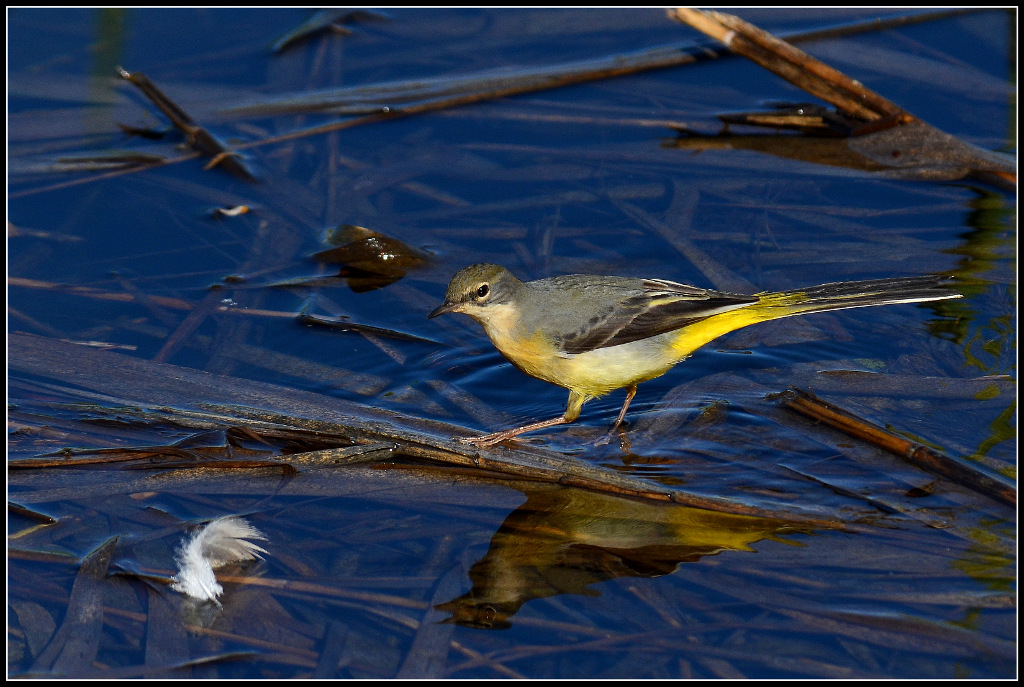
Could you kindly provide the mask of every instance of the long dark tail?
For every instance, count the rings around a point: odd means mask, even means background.
[[[766,308],[776,311],[776,317],[813,312],[891,304],[923,302],[963,297],[960,293],[951,288],[951,279],[943,276],[922,276],[829,283],[807,288],[783,292],[759,294],[760,301],[755,308]]]
[[[757,294],[758,302],[714,315],[689,326],[680,328],[671,343],[679,359],[690,355],[694,350],[726,333],[760,322],[807,313],[890,304],[922,302],[963,297],[951,287],[947,277],[924,276],[914,277],[831,283],[792,291]]]

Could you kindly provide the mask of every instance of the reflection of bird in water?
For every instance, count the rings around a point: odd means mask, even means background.
[[[446,622],[487,629],[505,629],[511,626],[511,617],[529,600],[564,594],[599,595],[587,586],[619,577],[656,577],[670,573],[681,563],[698,561],[701,557],[727,550],[752,551],[751,544],[764,538],[776,539],[782,533],[807,530],[778,520],[745,515],[737,515],[668,504],[651,503],[582,490],[556,487],[543,488],[529,495],[527,502],[508,516],[492,538],[488,552],[468,571],[473,589],[458,598],[435,607],[452,615]]]

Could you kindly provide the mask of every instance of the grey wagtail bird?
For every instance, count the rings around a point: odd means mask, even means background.
[[[576,420],[585,402],[625,386],[626,399],[611,431],[621,424],[640,383],[660,376],[702,346],[727,333],[752,324],[796,315],[851,308],[958,298],[962,295],[947,288],[948,277],[926,276],[831,283],[790,291],[747,295],[710,290],[664,280],[587,275],[565,275],[523,283],[503,266],[481,263],[464,268],[452,278],[443,303],[428,315],[429,319],[445,313],[465,313],[481,324],[497,350],[522,372],[570,390],[567,406],[562,416],[462,441],[486,447],[522,434]]]

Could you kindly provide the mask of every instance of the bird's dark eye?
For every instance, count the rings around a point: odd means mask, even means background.
[[[489,292],[489,285],[485,284],[480,285],[476,291],[476,298],[481,299],[487,296]]]

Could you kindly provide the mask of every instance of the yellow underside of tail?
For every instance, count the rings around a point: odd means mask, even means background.
[[[721,313],[673,332],[670,349],[678,356],[677,360],[681,360],[701,347],[725,334],[750,325],[796,314],[816,309],[811,305],[804,305],[807,297],[801,292],[761,294],[758,302],[749,306]]]

